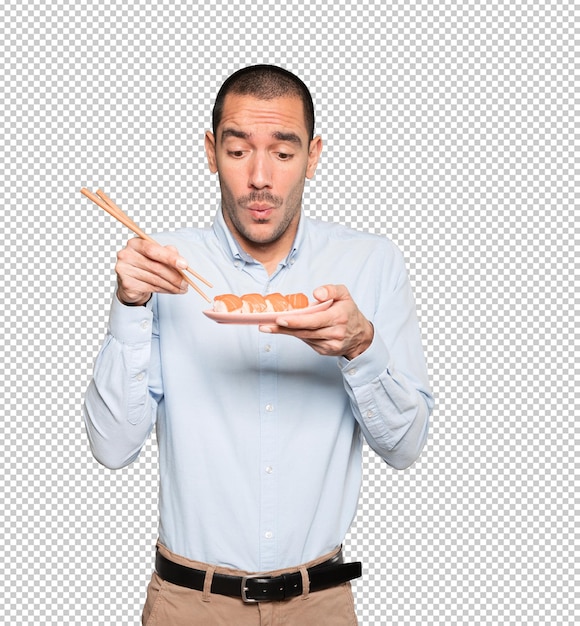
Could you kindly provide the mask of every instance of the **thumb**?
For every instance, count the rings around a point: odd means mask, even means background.
[[[325,301],[330,299],[335,300],[342,300],[349,299],[350,295],[348,289],[343,285],[337,285],[329,284],[316,288],[313,293],[314,297],[320,302]]]

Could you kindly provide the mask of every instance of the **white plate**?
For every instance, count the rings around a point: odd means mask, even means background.
[[[256,325],[265,324],[275,324],[277,319],[293,316],[318,312],[323,311],[329,308],[333,302],[333,299],[318,303],[312,304],[305,308],[282,312],[278,312],[250,313],[246,314],[236,313],[228,313],[216,312],[212,310],[204,310],[203,313],[209,318],[219,323],[226,324]]]

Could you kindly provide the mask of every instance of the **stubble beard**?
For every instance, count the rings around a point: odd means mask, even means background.
[[[235,199],[229,190],[222,183],[221,187],[222,203],[222,209],[238,234],[247,242],[254,245],[267,245],[278,241],[288,229],[301,210],[303,187],[297,187],[292,190],[285,205],[283,198],[274,195],[267,191],[255,191],[245,196]],[[282,219],[271,234],[266,233],[261,237],[250,231],[240,218],[240,214],[246,210],[247,205],[253,202],[262,202],[267,203],[274,207],[275,215],[278,211],[282,211]],[[271,218],[256,220],[253,224],[267,224]]]

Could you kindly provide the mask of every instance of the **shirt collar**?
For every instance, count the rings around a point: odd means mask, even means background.
[[[252,257],[243,251],[231,233],[225,222],[222,211],[221,205],[216,214],[212,227],[223,250],[233,261],[253,262]]]
[[[240,262],[252,264],[258,263],[254,258],[243,250],[231,233],[224,219],[221,205],[217,212],[213,223],[212,228],[224,252],[228,255],[237,266]],[[307,220],[302,209],[298,227],[294,242],[290,251],[286,258],[281,263],[282,266],[293,263],[295,258],[298,254],[304,240]]]

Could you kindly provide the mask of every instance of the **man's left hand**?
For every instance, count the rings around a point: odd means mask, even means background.
[[[264,325],[259,327],[262,332],[291,335],[301,339],[321,355],[330,356],[343,356],[350,360],[364,352],[371,344],[374,334],[373,326],[363,315],[352,298],[347,288],[343,285],[326,285],[316,289],[313,294],[316,299],[321,302],[332,299],[333,303],[327,310],[319,312],[285,317],[278,320],[276,325]]]

